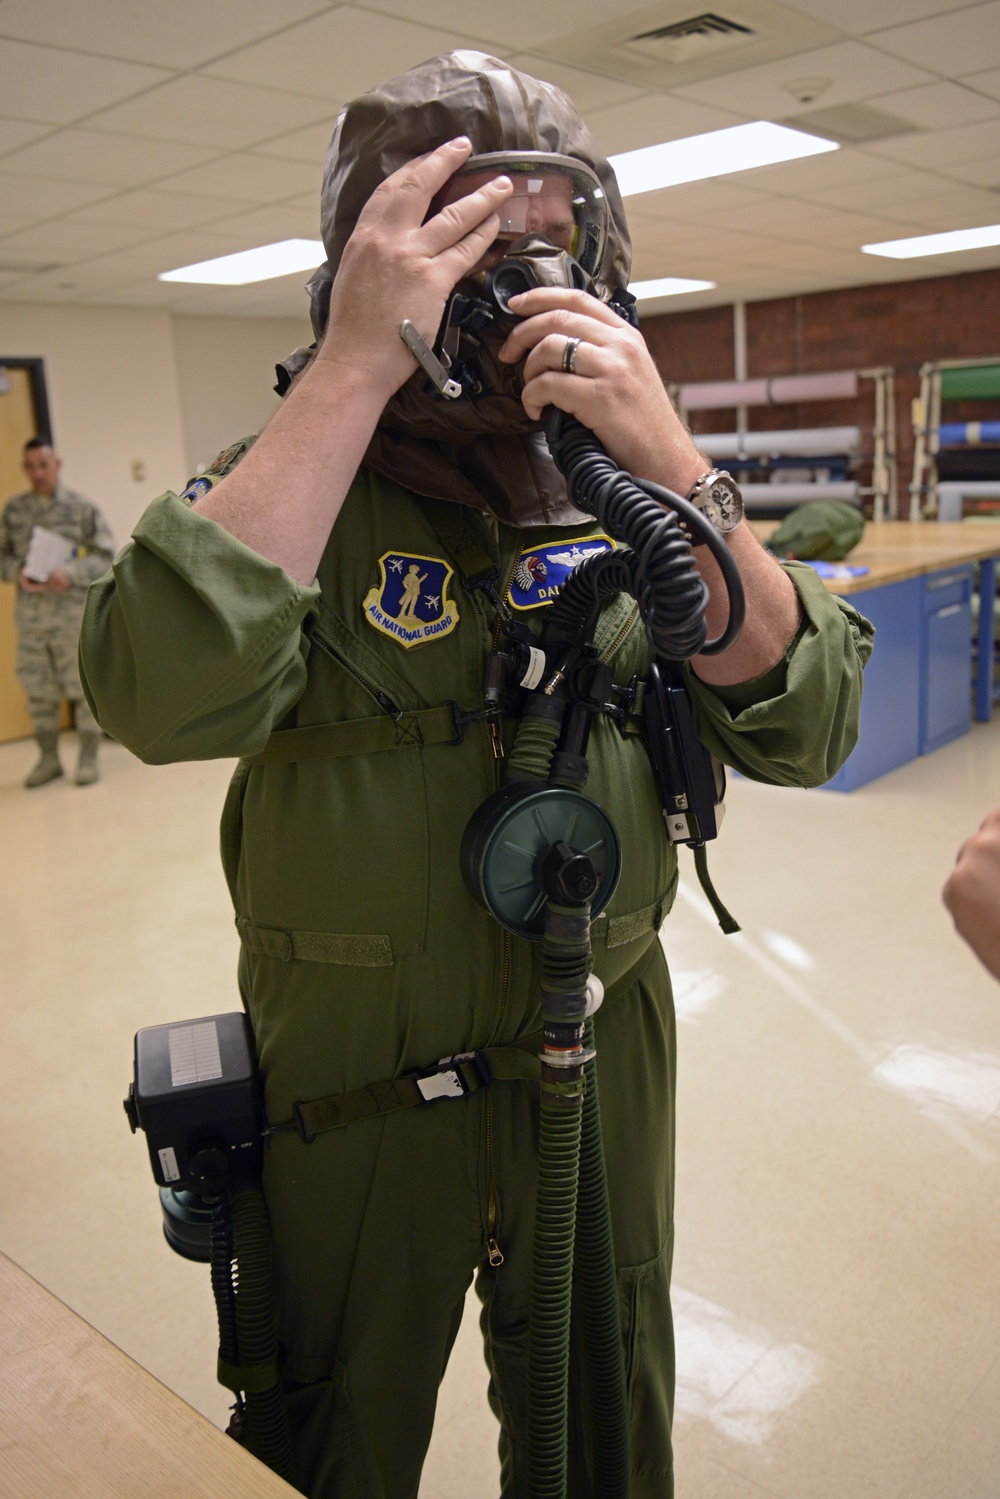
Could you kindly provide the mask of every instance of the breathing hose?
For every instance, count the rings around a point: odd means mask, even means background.
[[[234,1190],[231,1201],[234,1251],[237,1269],[236,1316],[240,1358],[239,1379],[246,1396],[247,1440],[251,1452],[285,1479],[292,1480],[292,1457],[290,1436],[279,1371],[272,1279],[270,1231],[264,1197],[261,1189],[248,1186]]]
[[[635,478],[619,468],[592,431],[568,414],[551,407],[544,426],[555,463],[565,475],[571,499],[582,509],[595,516],[607,533],[633,550],[586,560],[566,581],[552,612],[579,609],[588,596],[594,571],[607,578],[607,590],[626,591],[637,599],[648,638],[659,656],[679,662],[700,654],[717,654],[731,647],[742,629],[746,609],[739,572],[722,535],[700,510],[681,496],[653,482]],[[720,636],[708,641],[705,617],[709,594],[691,550],[694,541],[706,544],[720,567],[729,599],[729,618]]]

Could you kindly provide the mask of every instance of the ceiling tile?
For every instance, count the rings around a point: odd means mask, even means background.
[[[825,188],[843,184],[891,177],[896,169],[890,161],[874,156],[859,148],[844,147],[837,151],[806,159],[756,169],[742,175],[741,179],[758,191],[768,190],[782,195],[800,192],[812,195]]]
[[[555,62],[527,53],[513,55],[506,59],[512,66],[525,73],[554,85],[568,95],[580,113],[585,115],[590,111],[604,108],[636,97],[644,91],[635,85]]]
[[[836,24],[846,32],[862,34],[939,14],[945,10],[962,8],[966,0],[836,0]],[[784,0],[792,9],[828,21],[831,16],[831,0]]]
[[[14,233],[31,226],[34,221],[32,218],[12,216],[5,214],[0,214],[0,236]]]
[[[588,112],[586,122],[602,150],[609,155],[719,129],[744,122],[743,116],[719,108],[699,104],[667,95],[647,93],[631,101]]]
[[[273,139],[261,142],[253,147],[254,154],[309,163],[317,163],[322,166],[333,129],[333,121],[323,120],[303,129],[278,136]]]
[[[703,214],[716,210],[737,214],[746,206],[754,206],[768,200],[768,196],[748,189],[733,178],[681,185],[627,198],[625,205],[629,224],[642,220],[685,220],[698,221]]]
[[[133,137],[80,129],[59,131],[4,158],[2,171],[12,173],[121,187],[139,186],[165,175],[191,168],[207,161],[217,154],[212,148],[144,140]]]
[[[57,181],[32,177],[21,177],[0,173],[0,200],[5,211],[36,218],[49,218],[95,202],[108,195],[108,188],[67,181]]]
[[[728,226],[765,235],[770,234],[779,240],[787,231],[793,231],[803,223],[821,224],[826,219],[837,214],[836,209],[796,197],[772,197],[741,208],[736,211],[708,210],[702,217],[703,221],[725,230]],[[725,237],[721,246],[725,250]]]
[[[331,103],[287,95],[278,89],[257,88],[200,75],[179,77],[129,102],[97,114],[87,123],[93,129],[233,150],[241,149],[294,127],[326,119],[333,120],[337,108]]]
[[[310,166],[300,162],[235,153],[214,160],[209,164],[165,178],[157,185],[164,190],[213,197],[219,195],[266,203],[304,193],[311,188],[318,206],[323,167],[322,156]]]
[[[60,7],[57,26],[49,8],[33,0],[4,0],[0,15],[0,31],[4,36],[48,43],[56,30],[61,45],[71,49],[180,69],[190,68],[269,34],[325,8],[324,0],[282,0],[279,8],[270,0],[172,0],[169,5],[136,4],[134,0],[76,0]]]
[[[69,215],[70,221],[96,224],[148,226],[150,230],[179,231],[231,215],[252,206],[240,199],[211,198],[152,191],[137,191],[122,194]]]
[[[127,306],[169,306],[175,298],[175,288],[172,284],[146,280],[122,285],[116,284],[80,294],[79,301],[86,305]]]
[[[915,201],[921,196],[938,195],[949,187],[947,179],[935,174],[899,167],[892,177],[822,189],[809,193],[810,200],[839,209],[878,210],[881,205],[892,205],[894,210],[897,203]]]
[[[965,75],[962,81],[964,86],[974,89],[994,99],[1000,100],[1000,68],[995,68],[984,71]]]
[[[49,134],[51,127],[44,124],[34,124],[22,121],[0,118],[0,156],[18,149],[32,141]]]
[[[1000,163],[994,155],[967,162],[950,163],[947,168],[947,176],[957,181],[988,189],[1000,190]]]
[[[922,230],[930,232],[959,228],[970,228],[1000,222],[1000,199],[997,195],[971,187],[963,187],[935,196],[924,195],[911,201],[893,204],[893,212],[921,226]]]
[[[0,75],[3,79],[2,105],[5,117],[58,124],[71,122],[161,82],[169,76],[166,70],[80,54],[59,48],[7,40],[0,36]]]
[[[874,32],[868,39],[875,45],[896,56],[928,68],[940,75],[954,77],[981,70],[984,64],[995,65],[1000,61],[1000,0],[989,0],[989,3],[949,8],[942,14],[906,25]]]
[[[1000,117],[1000,104],[961,84],[945,81],[874,98],[871,102],[881,109],[907,120],[920,130],[935,130],[972,124]]]
[[[0,239],[0,259],[6,260],[24,254],[33,254],[50,263],[73,264],[80,260],[124,248],[150,238],[154,230],[131,227],[72,223],[65,218],[26,229]]]
[[[318,201],[311,210],[284,205],[259,208],[217,220],[215,225],[244,237],[247,248],[293,238],[320,239]]]
[[[777,119],[801,111],[802,105],[787,87],[796,80],[808,77],[830,77],[831,85],[815,100],[825,108],[936,81],[936,76],[891,57],[859,41],[850,40],[731,74],[722,79],[708,80],[679,88],[675,93],[706,104],[724,102],[728,108],[741,111],[754,118]]]
[[[863,244],[912,236],[920,233],[920,226],[902,216],[874,215],[843,211],[819,223],[803,222],[796,231],[795,240],[816,243],[852,250],[857,249]]]
[[[542,5],[536,0],[504,0],[504,5],[497,5],[494,0],[464,0],[459,9],[451,0],[421,0],[419,8],[422,22],[446,30],[454,30],[456,14],[460,14],[464,35],[463,46],[476,46],[476,39],[496,43],[509,50],[512,42],[521,50],[530,50],[536,43],[608,20],[607,0],[548,0]],[[376,10],[408,20],[412,19],[415,7],[412,0],[360,0],[360,8]]]
[[[439,30],[348,6],[340,6],[291,28],[270,39],[235,52],[204,70],[208,75],[246,83],[272,86],[280,79],[282,88],[296,93],[347,100],[426,59],[464,44],[465,37],[452,26],[447,30]]]
[[[968,125],[946,130],[930,131],[889,140],[868,143],[868,150],[875,154],[924,167],[947,166],[952,163],[1000,156],[1000,118],[975,125]]]

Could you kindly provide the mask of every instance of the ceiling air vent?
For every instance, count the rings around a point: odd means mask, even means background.
[[[749,26],[708,11],[677,22],[641,32],[629,38],[626,44],[675,65],[718,52],[722,48],[750,40],[756,34]]]

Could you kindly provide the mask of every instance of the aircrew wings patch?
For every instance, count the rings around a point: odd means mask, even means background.
[[[529,610],[551,603],[570,574],[587,558],[615,549],[615,543],[608,535],[600,534],[584,537],[570,538],[553,543],[524,549],[518,557],[507,597],[508,603],[516,610]]]
[[[406,650],[450,634],[457,625],[459,618],[457,607],[448,597],[448,585],[454,570],[441,559],[402,552],[388,552],[379,557],[379,582],[369,590],[362,605],[366,621],[376,630],[390,637]]]

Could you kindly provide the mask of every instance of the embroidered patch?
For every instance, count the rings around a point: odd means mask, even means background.
[[[207,475],[222,475],[240,459],[252,444],[252,440],[244,439],[223,450],[208,467],[205,471]]]
[[[202,477],[190,481],[179,497],[190,504],[194,504],[212,488],[212,480]]]
[[[408,649],[449,634],[455,629],[459,619],[457,607],[447,596],[447,589],[454,570],[441,559],[414,554],[396,552],[383,554],[379,560],[380,583],[368,591],[362,606],[366,619],[372,627]]]
[[[587,558],[615,549],[615,542],[609,537],[601,533],[595,536],[569,539],[523,550],[519,555],[507,597],[508,603],[515,609],[528,610],[549,604],[556,596],[568,576]]]

